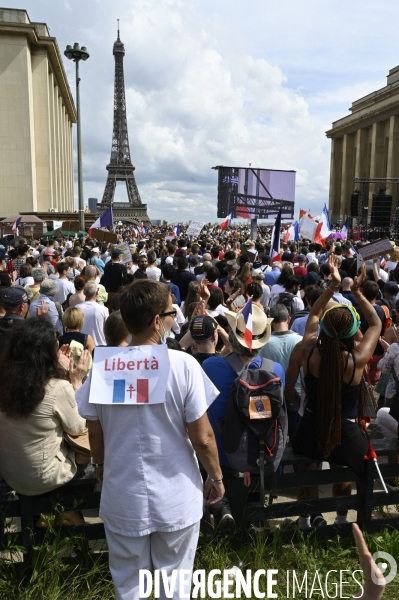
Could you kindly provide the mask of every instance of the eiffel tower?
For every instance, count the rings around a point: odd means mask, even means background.
[[[97,211],[102,212],[111,205],[113,209],[114,220],[120,219],[137,224],[142,222],[151,223],[147,213],[147,206],[141,200],[134,173],[135,168],[131,161],[128,135],[123,64],[123,60],[125,53],[124,44],[120,41],[119,23],[118,19],[117,39],[113,47],[113,54],[115,58],[114,108],[113,133],[110,163],[106,167],[108,174],[104,192],[101,203],[97,205]],[[114,202],[115,190],[117,181],[125,181],[129,202],[127,203]]]

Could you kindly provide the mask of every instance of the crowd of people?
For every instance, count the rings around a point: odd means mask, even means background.
[[[0,349],[3,372],[8,376],[0,378],[0,475],[18,494],[35,495],[50,491],[93,470],[102,487],[100,514],[105,528],[117,598],[137,598],[139,569],[192,569],[200,528],[228,533],[236,526],[223,487],[224,472],[260,473],[251,460],[248,440],[235,447],[223,427],[235,383],[243,372],[253,375],[267,365],[281,389],[281,410],[275,422],[264,470],[267,474],[277,469],[287,442],[299,454],[315,461],[301,465],[302,470],[317,469],[322,461],[349,468],[361,477],[369,440],[364,421],[366,392],[378,395],[378,422],[385,437],[398,437],[398,424],[390,404],[398,396],[399,342],[397,314],[399,307],[399,250],[395,250],[382,268],[380,256],[359,267],[351,243],[327,241],[325,246],[305,241],[282,243],[280,254],[271,258],[270,230],[259,230],[257,240],[250,240],[247,226],[224,231],[210,225],[193,241],[182,235],[174,239],[155,228],[143,239],[136,239],[125,225],[117,231],[121,241],[129,243],[131,256],[123,262],[121,248],[90,239],[50,239],[45,242],[20,240],[16,248],[0,246]],[[152,346],[167,345],[169,372],[164,401],[148,406],[89,403],[92,366],[97,347]],[[92,461],[80,463],[66,436],[87,437]],[[326,525],[323,515],[299,515],[297,525],[301,530]],[[83,514],[73,511],[61,517],[70,524],[84,524]],[[332,487],[335,496],[351,494],[351,483],[340,483]],[[299,488],[298,498],[317,498],[318,488]],[[335,523],[346,523],[346,511],[338,512]],[[366,551],[356,530],[357,541],[365,561]]]

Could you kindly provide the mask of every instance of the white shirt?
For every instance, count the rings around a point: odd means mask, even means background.
[[[75,294],[75,287],[68,279],[58,278],[57,283],[59,290],[54,296],[54,301],[63,304],[66,300],[69,293]]]
[[[34,285],[35,281],[34,281],[33,277],[29,276],[24,278],[19,277],[16,281],[16,285],[19,285],[24,287]]]
[[[187,433],[187,424],[199,420],[218,395],[218,391],[193,357],[182,352],[169,349],[170,370],[164,403],[143,405],[114,405],[88,404],[90,379],[78,390],[76,397],[81,416],[89,420],[100,420],[104,436],[104,478],[101,496],[100,515],[108,529],[116,533],[130,537],[144,536],[156,531],[168,532],[183,529],[199,521],[203,510],[203,486],[195,453]]]
[[[174,257],[172,256],[167,256],[165,260],[165,264],[170,264],[174,265],[173,264]]]
[[[97,347],[100,345],[106,346],[106,342],[104,332],[104,326],[109,314],[109,309],[95,302],[91,301],[86,301],[75,306],[75,308],[80,308],[84,313],[84,322],[81,331],[82,333],[91,335]]]
[[[314,263],[318,264],[318,260],[315,252],[309,252],[306,256],[308,263],[316,262]]]
[[[153,279],[151,280],[159,281],[159,280],[161,276],[161,269],[160,269],[157,267],[147,267],[146,272],[148,279]]]

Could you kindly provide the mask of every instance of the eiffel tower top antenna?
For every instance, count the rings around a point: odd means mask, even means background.
[[[120,34],[119,21],[121,20],[117,19],[118,24],[117,33],[117,41],[120,41]]]

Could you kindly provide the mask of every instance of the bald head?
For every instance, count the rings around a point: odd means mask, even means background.
[[[95,279],[97,272],[95,267],[91,265],[85,267],[85,276],[89,279],[87,280]]]
[[[345,277],[342,281],[341,286],[341,290],[344,291],[350,291],[350,289],[353,283],[353,279],[352,279],[349,277]]]
[[[203,256],[203,261],[211,261],[212,259],[212,257],[210,253],[204,253]]]

